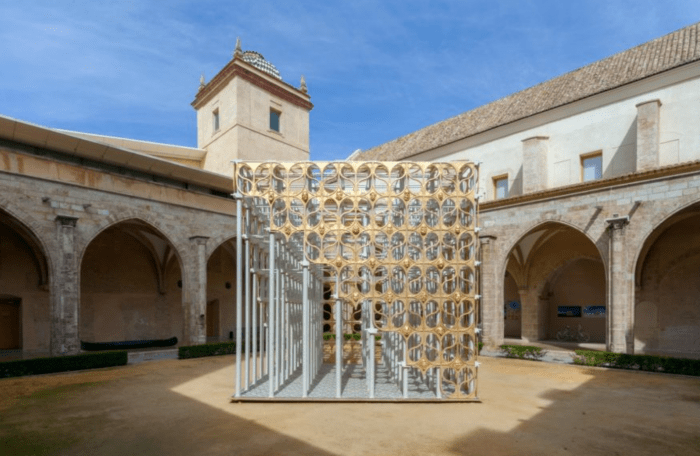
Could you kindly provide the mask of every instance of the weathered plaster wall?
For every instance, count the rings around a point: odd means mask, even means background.
[[[547,137],[546,169],[541,172],[547,178],[546,189],[582,182],[580,155],[602,150],[603,177],[612,177],[637,171],[638,104],[660,99],[658,133],[647,132],[640,137],[659,142],[648,145],[658,151],[658,165],[662,166],[700,159],[700,125],[692,113],[697,113],[700,102],[700,80],[696,73],[667,75],[651,78],[519,121],[409,158],[408,160],[467,160],[482,162],[479,191],[485,194],[487,200],[494,199],[493,177],[508,174],[510,195],[519,195],[528,191],[524,188],[523,159],[528,145],[522,141],[533,137]],[[643,119],[643,125],[651,125]]]

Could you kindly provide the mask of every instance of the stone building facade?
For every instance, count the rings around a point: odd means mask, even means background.
[[[81,352],[81,342],[106,342],[178,338],[179,346],[231,339],[235,330],[235,263],[236,203],[232,196],[232,160],[244,158],[291,160],[308,160],[308,118],[311,105],[304,81],[298,89],[282,81],[278,71],[258,53],[241,50],[239,42],[232,60],[207,84],[202,81],[192,106],[198,111],[199,148],[194,148],[51,129],[0,116],[0,352],[13,357],[70,354]],[[217,131],[213,131],[212,111],[217,111]],[[278,116],[273,126],[272,108]]]
[[[467,159],[480,163],[480,215],[482,259],[482,319],[484,340],[491,346],[502,344],[507,337],[535,341],[567,338],[567,325],[573,336],[568,339],[604,343],[611,352],[648,353],[700,358],[700,245],[698,237],[700,225],[700,69],[699,24],[695,24],[652,41],[353,156],[360,160],[405,160],[418,161]]]
[[[498,346],[508,337],[529,341],[554,339],[569,327],[613,351],[700,357],[700,122],[700,25],[696,24],[372,149],[351,155],[356,160],[471,160],[480,163],[481,318],[484,341]],[[298,89],[280,80],[278,71],[258,54],[236,48],[233,59],[208,84],[203,81],[192,105],[198,110],[198,148],[193,148],[56,130],[0,116],[0,350],[20,351],[23,356],[72,354],[80,351],[80,341],[96,342],[177,337],[181,345],[228,339],[235,327],[235,202],[231,196],[230,159],[308,160],[308,114],[312,106],[303,80]]]

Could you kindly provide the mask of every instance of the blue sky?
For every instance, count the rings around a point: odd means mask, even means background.
[[[190,105],[203,72],[208,80],[231,59],[237,35],[241,37],[243,50],[256,50],[278,67],[285,81],[297,86],[304,73],[315,108],[310,117],[311,157],[316,160],[344,159],[354,150],[372,147],[626,49],[700,20],[700,1],[495,1],[288,1],[125,1],[29,1],[0,0],[0,114],[51,127],[196,147],[195,113]]]

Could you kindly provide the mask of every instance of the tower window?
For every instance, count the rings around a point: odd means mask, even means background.
[[[273,109],[270,109],[270,127],[269,125],[270,130],[277,131],[275,132],[280,132],[280,124],[281,112],[278,111]]]
[[[213,127],[213,131],[216,132],[219,130],[220,126],[220,121],[219,110],[217,107],[212,113]]]
[[[493,178],[494,189],[494,193],[495,199],[500,199],[508,197],[508,174],[499,176]]]
[[[585,154],[581,156],[582,177],[582,181],[585,182],[595,180],[602,178],[602,152],[593,152],[595,153]]]

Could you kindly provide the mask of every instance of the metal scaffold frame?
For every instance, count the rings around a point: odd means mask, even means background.
[[[234,400],[445,400],[472,401],[477,399],[477,329],[479,275],[477,206],[478,166],[472,163],[354,162],[251,163],[235,161],[234,182],[237,205],[237,247],[236,372]]]

